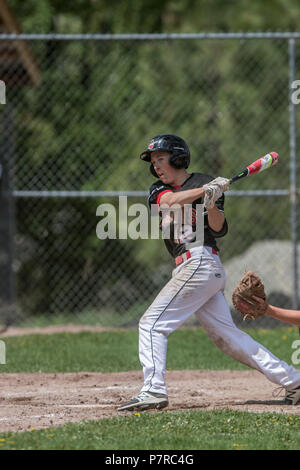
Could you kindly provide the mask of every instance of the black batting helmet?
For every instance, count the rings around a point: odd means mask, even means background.
[[[190,161],[190,153],[189,148],[185,141],[181,138],[175,135],[169,134],[162,134],[153,138],[150,142],[146,151],[143,152],[140,156],[141,159],[148,162],[151,162],[151,152],[159,150],[162,151],[166,151],[170,153],[170,159],[169,161],[170,165],[178,169],[184,168],[188,168]],[[154,177],[158,177],[153,167],[153,164],[150,165],[150,170]]]

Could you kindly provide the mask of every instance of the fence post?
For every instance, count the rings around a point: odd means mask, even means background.
[[[298,241],[297,226],[297,172],[296,149],[296,113],[295,104],[292,99],[293,87],[293,83],[295,80],[295,39],[290,38],[289,41],[289,118],[290,140],[290,204],[291,226],[292,250],[293,281],[293,294],[292,303],[293,309],[298,309],[298,252],[297,245]]]
[[[13,267],[14,222],[14,205],[11,180],[9,168],[13,168],[13,160],[15,156],[15,131],[14,118],[11,105],[7,103],[3,108],[1,114],[0,130],[2,138],[0,156],[1,171],[0,210],[0,322],[8,326],[14,322],[15,286]]]

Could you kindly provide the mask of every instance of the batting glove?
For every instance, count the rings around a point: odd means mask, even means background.
[[[205,192],[204,201],[204,205],[207,209],[211,209],[214,207],[215,203],[229,187],[230,181],[230,180],[226,178],[219,177],[204,185],[203,188]]]

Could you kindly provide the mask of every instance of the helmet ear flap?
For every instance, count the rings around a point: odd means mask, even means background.
[[[177,156],[173,156],[172,154],[169,161],[170,165],[177,169],[183,168],[183,162],[181,158]]]
[[[153,176],[157,178],[159,178],[156,172],[155,172],[153,164],[151,163],[150,167],[150,171]]]

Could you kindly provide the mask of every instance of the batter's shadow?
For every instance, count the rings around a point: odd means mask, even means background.
[[[278,405],[283,406],[281,405],[286,405],[285,400],[281,399],[283,400],[273,399],[275,400],[249,400],[242,402],[235,402],[236,405],[267,405],[271,406]]]
[[[290,406],[285,403],[284,399],[274,399],[270,400],[257,400],[235,401],[231,401],[222,403],[222,405],[218,404],[209,403],[201,404],[174,404],[170,405],[168,409],[171,411],[181,409],[181,410],[198,409],[208,409],[212,407],[216,409],[220,407],[223,408],[227,406],[242,406],[251,405],[274,406]]]

